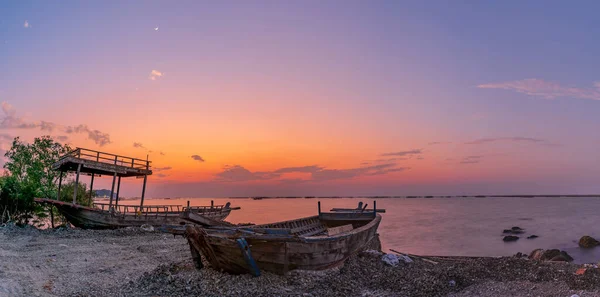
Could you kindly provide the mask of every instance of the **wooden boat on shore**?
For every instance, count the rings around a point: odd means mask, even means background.
[[[188,224],[190,222],[182,219],[182,214],[188,212],[205,220],[195,223],[206,225],[226,225],[221,222],[229,215],[232,210],[241,209],[238,207],[231,207],[229,203],[222,205],[201,206],[183,207],[179,205],[156,205],[142,206],[120,205],[109,207],[109,203],[94,203],[95,207],[88,207],[52,199],[36,198],[35,202],[53,205],[63,214],[68,221],[76,227],[87,229],[111,229],[127,227],[138,227],[145,224],[155,226]]]
[[[186,236],[197,268],[202,268],[201,256],[205,257],[214,269],[221,270],[234,274],[249,273],[258,276],[261,270],[282,274],[294,269],[311,270],[319,270],[334,267],[343,263],[347,258],[356,253],[378,244],[377,229],[382,218],[377,212],[375,207],[373,212],[341,212],[321,213],[319,201],[319,215],[288,221],[244,227],[216,227],[204,228],[197,226],[186,226]]]

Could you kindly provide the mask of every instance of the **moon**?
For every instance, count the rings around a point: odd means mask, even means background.
[[[154,30],[157,31],[159,30],[159,27],[155,27]]]

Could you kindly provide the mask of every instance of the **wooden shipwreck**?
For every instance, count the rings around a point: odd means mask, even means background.
[[[222,205],[199,206],[188,206],[184,207],[179,205],[144,205],[147,177],[152,174],[151,161],[116,155],[82,148],[78,148],[63,156],[52,166],[53,170],[60,171],[58,190],[58,197],[60,197],[62,182],[64,173],[73,172],[77,175],[75,181],[77,185],[81,174],[91,175],[90,193],[92,193],[95,176],[112,176],[112,183],[111,192],[108,203],[94,203],[90,194],[89,198],[95,207],[89,207],[78,205],[76,200],[78,187],[74,187],[73,199],[72,203],[64,202],[57,199],[35,198],[35,202],[53,205],[63,214],[70,223],[77,227],[88,229],[108,229],[132,226],[140,226],[146,224],[155,226],[172,225],[182,225],[190,222],[183,219],[182,214],[188,212],[204,219],[200,222],[195,222],[206,225],[228,225],[221,222],[230,214],[231,210],[240,209],[231,207],[229,203]],[[143,178],[143,186],[139,205],[119,205],[121,179],[128,177]]]
[[[320,201],[318,215],[294,220],[246,227],[214,227],[204,228],[197,226],[186,226],[186,235],[196,267],[202,268],[201,256],[205,258],[213,268],[235,274],[250,273],[256,276],[260,275],[261,271],[268,271],[279,274],[284,274],[293,269],[312,270],[319,270],[334,267],[341,264],[350,256],[368,248],[380,249],[377,231],[382,216],[377,213],[376,207],[371,211],[359,210],[324,213],[320,211]]]

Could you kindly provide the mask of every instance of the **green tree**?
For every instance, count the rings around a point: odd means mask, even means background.
[[[2,213],[1,221],[7,221],[6,213],[19,224],[25,224],[36,214],[40,217],[44,217],[44,208],[33,202],[35,197],[57,197],[57,182],[60,174],[52,169],[52,165],[64,154],[70,151],[70,147],[56,142],[49,136],[43,136],[36,139],[30,144],[21,141],[19,137],[15,138],[10,149],[4,156],[9,160],[4,164],[5,175],[0,182],[0,213]]]
[[[92,206],[92,200],[95,196],[95,191],[90,191],[85,183],[79,182],[77,193],[77,197],[76,200],[77,204],[85,206]],[[67,182],[62,184],[61,189],[59,200],[67,202],[72,202],[73,199],[73,195],[75,187],[75,180],[71,180]]]

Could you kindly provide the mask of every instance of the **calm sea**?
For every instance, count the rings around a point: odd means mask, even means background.
[[[586,234],[600,239],[600,198],[541,198],[421,198],[413,199],[399,198],[377,199],[377,208],[386,208],[379,230],[384,249],[393,249],[407,253],[423,255],[498,256],[507,256],[520,252],[527,253],[537,248],[549,249],[554,248],[565,250],[574,257],[576,262],[600,262],[600,247],[590,250],[583,250],[577,247],[578,238]],[[322,210],[328,210],[334,207],[354,208],[360,200],[369,204],[368,208],[372,208],[373,199],[359,198],[267,199],[260,200],[215,198],[180,198],[176,199],[148,199],[146,205],[174,204],[185,205],[189,199],[191,205],[210,205],[210,201],[214,199],[215,204],[223,204],[229,201],[234,206],[240,206],[241,210],[233,211],[226,221],[234,223],[266,223],[317,215],[317,201],[321,201]],[[502,230],[517,226],[527,230],[518,241],[506,243],[502,241]],[[127,200],[120,204],[137,204],[137,201]],[[525,239],[532,234],[539,235],[537,239]]]

